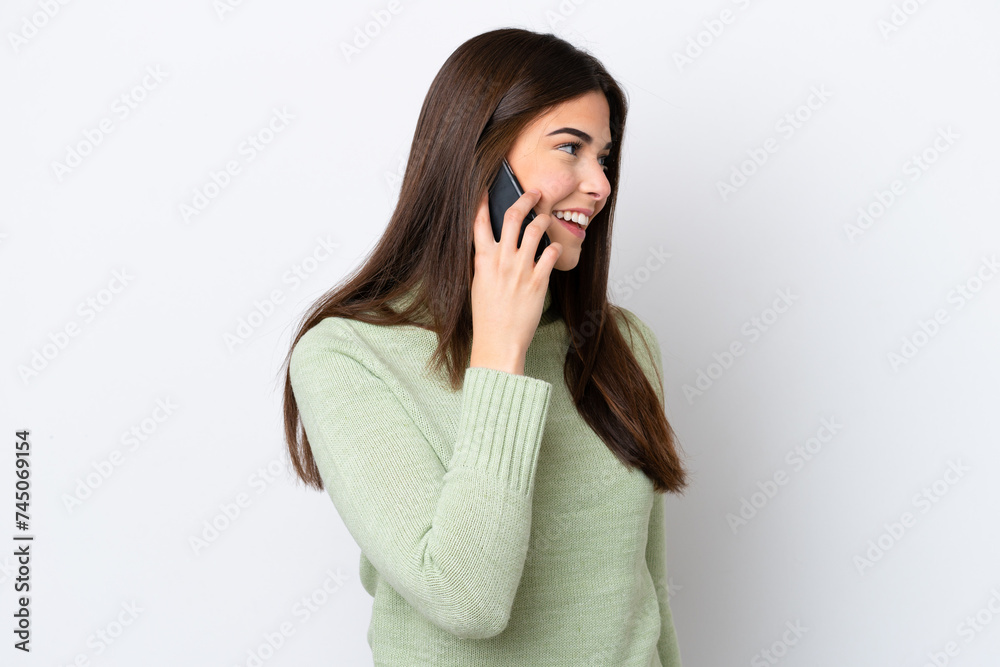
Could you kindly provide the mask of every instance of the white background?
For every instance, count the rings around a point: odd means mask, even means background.
[[[612,270],[613,298],[652,325],[663,351],[667,406],[692,472],[690,491],[667,502],[668,563],[675,623],[686,667],[770,664],[760,652],[775,651],[781,665],[925,665],[994,666],[1000,651],[1000,454],[996,453],[1000,419],[1000,279],[997,275],[1000,84],[999,7],[989,0],[813,3],[774,1],[473,3],[401,0],[395,15],[383,3],[243,2],[227,11],[212,2],[50,4],[17,0],[0,10],[0,117],[3,129],[0,217],[3,331],[0,604],[3,665],[249,665],[269,634],[293,629],[262,665],[370,665],[366,636],[372,601],[358,581],[358,549],[326,494],[302,488],[284,465],[280,372],[294,324],[311,302],[361,262],[386,227],[424,93],[448,54],[472,35],[507,25],[555,32],[597,55],[628,91],[630,102]],[[14,431],[31,429],[31,654],[14,650]],[[195,216],[181,213],[232,159],[241,169]],[[392,19],[349,59],[343,52],[380,10]],[[106,117],[113,128],[88,152],[87,140]],[[794,297],[782,314],[770,310],[781,289]],[[244,141],[259,133],[270,141],[252,156]],[[85,154],[68,172],[57,167],[76,149]],[[861,207],[878,214],[852,234]],[[276,109],[292,119],[269,135]],[[246,340],[227,342],[249,320]],[[795,465],[796,446],[815,452]],[[744,353],[727,359],[725,353],[738,340]],[[741,183],[724,197],[719,183]]]

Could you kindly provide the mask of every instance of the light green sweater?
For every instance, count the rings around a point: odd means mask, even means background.
[[[454,393],[443,379],[427,375],[424,367],[436,344],[435,334],[415,326],[391,327],[327,317],[303,335],[290,358],[291,382],[301,418],[326,489],[344,523],[361,548],[360,581],[374,599],[367,639],[376,665],[415,667],[419,665],[485,667],[538,666],[680,667],[681,661],[667,596],[664,499],[640,471],[626,469],[578,414],[563,380],[563,361],[570,337],[564,320],[551,309],[551,290],[545,297],[545,310],[525,358],[524,376],[488,368],[467,367],[462,388]],[[626,337],[662,401],[664,396],[653,369],[663,367],[656,336],[635,314],[623,309],[654,352],[651,358],[639,338]]]

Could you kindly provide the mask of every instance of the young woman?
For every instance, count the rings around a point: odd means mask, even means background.
[[[606,301],[610,248],[627,103],[621,88],[595,58],[553,35],[502,28],[473,37],[451,54],[432,83],[420,113],[397,206],[381,239],[368,260],[340,287],[322,297],[301,321],[287,358],[284,415],[290,461],[304,483],[326,491],[361,550],[360,581],[374,599],[368,638],[376,665],[546,665],[679,666],[680,660],[666,586],[664,492],[681,492],[686,478],[663,407],[661,354],[653,331],[632,312]],[[490,228],[487,192],[505,157],[526,193],[508,209],[499,243]],[[520,223],[532,208],[537,214],[516,246]],[[536,263],[533,259],[543,232],[551,241]]]

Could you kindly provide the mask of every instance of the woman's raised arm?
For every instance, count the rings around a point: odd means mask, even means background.
[[[330,317],[306,332],[295,346],[290,361],[291,384],[308,440],[325,487],[346,526],[376,570],[408,602],[433,624],[463,638],[488,638],[501,632],[507,624],[528,551],[535,470],[552,388],[547,381],[490,368],[470,367],[466,369],[453,456],[444,466],[405,404],[399,386],[374,356],[353,340],[340,321]]]

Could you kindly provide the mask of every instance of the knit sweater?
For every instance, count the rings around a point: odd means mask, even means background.
[[[462,389],[453,392],[442,376],[430,376],[424,368],[436,345],[436,334],[415,326],[380,326],[342,318],[326,317],[300,337],[290,357],[290,378],[300,416],[326,490],[345,525],[361,549],[359,580],[374,600],[367,638],[375,665],[415,667],[419,665],[483,667],[538,666],[680,667],[680,655],[667,596],[664,498],[642,472],[625,467],[578,414],[563,378],[563,361],[571,338],[565,322],[552,306],[551,289],[546,293],[544,311],[526,355],[523,376],[485,367],[466,367]],[[626,327],[619,325],[663,403],[663,394],[654,369],[662,371],[660,351],[654,332],[631,311],[621,309],[652,352]]]

